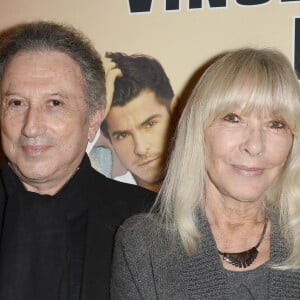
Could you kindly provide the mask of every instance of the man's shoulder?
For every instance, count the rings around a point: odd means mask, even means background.
[[[140,212],[148,210],[154,202],[156,195],[156,193],[138,186],[117,181],[113,179],[108,178],[94,170],[94,177],[92,185],[96,198],[102,206],[107,206],[107,209],[119,209],[125,212],[126,211]]]
[[[98,186],[100,190],[102,188],[106,189],[115,194],[130,194],[143,195],[154,196],[157,194],[156,193],[136,185],[110,178],[107,177],[95,170],[93,170],[94,175],[96,180],[95,182]]]

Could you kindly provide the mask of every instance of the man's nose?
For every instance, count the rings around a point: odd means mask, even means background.
[[[39,107],[29,107],[25,114],[24,119],[23,127],[22,130],[22,134],[27,137],[36,137],[40,135],[44,132],[45,126],[45,122],[44,117],[42,111]]]
[[[147,156],[150,148],[150,144],[146,137],[141,134],[136,134],[134,137],[134,153],[139,156]]]

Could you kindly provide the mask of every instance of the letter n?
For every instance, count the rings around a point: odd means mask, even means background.
[[[133,13],[150,12],[151,8],[152,0],[129,0],[129,2],[130,12]]]
[[[271,0],[236,0],[237,3],[241,5],[250,6],[258,5],[263,4],[264,4],[270,1]]]
[[[166,0],[165,5],[166,3],[166,11],[173,10],[179,10],[179,0]]]
[[[227,0],[209,0],[209,7],[212,8],[219,8],[226,7],[227,3],[226,4]],[[189,9],[201,9],[202,7],[202,0],[189,0]]]

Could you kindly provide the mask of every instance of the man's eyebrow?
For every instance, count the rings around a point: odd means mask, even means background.
[[[8,91],[4,93],[4,96],[19,96],[20,94],[20,93]]]
[[[142,122],[140,126],[144,126],[145,125],[150,121],[155,118],[161,117],[161,114],[154,114],[152,115],[146,119],[146,120]]]
[[[144,121],[140,124],[140,127],[142,127],[148,123],[150,121],[155,118],[157,118],[161,117],[161,114],[154,114],[150,116]],[[116,136],[122,134],[127,133],[130,131],[126,129],[122,130],[117,130],[112,132],[112,136]]]
[[[52,92],[54,93],[48,92],[50,93],[46,93],[43,95],[50,96],[59,96],[65,98],[67,98],[67,96],[62,93],[56,92]],[[3,96],[22,96],[22,93],[10,91],[9,90],[3,94],[5,95]]]

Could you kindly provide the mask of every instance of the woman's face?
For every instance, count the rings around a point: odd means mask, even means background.
[[[245,202],[253,202],[259,200],[263,200],[266,190],[271,186],[287,159],[293,142],[293,136],[285,122],[282,118],[273,116],[266,114],[262,117],[254,112],[250,114],[244,114],[241,109],[229,112],[222,117],[214,121],[212,125],[206,130],[205,138],[206,154],[206,165],[208,177],[207,184],[207,197],[222,197],[222,199],[233,199]]]

